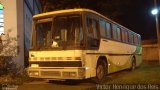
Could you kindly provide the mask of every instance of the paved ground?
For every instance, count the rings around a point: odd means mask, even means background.
[[[143,64],[142,64],[140,68],[139,68],[134,71],[129,71],[127,70],[115,73],[108,76],[107,75],[106,82],[104,84],[106,85],[121,84],[137,85],[142,84],[141,90],[160,90],[160,69],[160,65],[153,63],[145,63]],[[61,81],[50,82],[43,80],[45,81],[36,81],[28,83],[26,83],[20,86],[18,86],[18,90],[96,90],[97,86],[96,88],[97,85],[92,83],[88,80],[79,81],[78,83],[69,83]],[[149,86],[147,85],[153,85],[151,86],[147,87]],[[122,90],[126,90],[128,89],[124,89]],[[145,86],[143,85],[144,83],[145,85]],[[107,88],[109,87],[104,87]],[[108,90],[110,89],[105,89]],[[158,84],[159,86],[157,86]],[[146,88],[148,89],[145,89]]]
[[[24,84],[18,87],[18,90],[89,90],[94,87],[95,87],[95,85],[91,83],[84,81],[81,82],[76,84],[69,83],[62,81],[51,82],[45,81],[38,81],[40,82],[34,81],[36,82],[32,82]]]

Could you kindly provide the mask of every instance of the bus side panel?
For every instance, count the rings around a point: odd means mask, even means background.
[[[130,67],[131,65],[131,61],[130,63],[131,59],[130,61],[131,57],[132,56],[117,56],[119,57],[113,56],[109,56],[108,63],[109,63],[108,66],[108,73],[111,73],[126,69]]]
[[[97,52],[97,50],[88,50],[86,51],[85,60],[86,74],[86,78],[95,77],[96,75],[96,68],[99,55],[100,54],[96,54]]]
[[[125,69],[130,68],[131,64],[132,57],[134,53],[136,50],[136,46],[123,43],[107,39],[101,39],[99,51],[101,53],[103,53],[109,56],[106,58],[108,59],[109,67],[108,69],[109,73],[115,72],[118,71]]]

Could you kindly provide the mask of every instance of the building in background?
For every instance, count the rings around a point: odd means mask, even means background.
[[[25,36],[24,43],[24,51],[25,59],[24,57],[25,66],[28,66],[28,55],[29,49],[31,46],[31,34],[32,30],[31,32],[32,28],[32,16],[41,12],[42,10],[41,11],[41,6],[39,0],[24,0],[24,38]]]
[[[24,67],[24,66],[26,63],[27,58],[24,56],[29,54],[27,54],[31,44],[31,40],[32,22],[32,16],[41,12],[41,6],[39,0],[0,0],[0,34],[3,33],[6,35],[9,31],[9,36],[12,38],[16,38],[16,40],[17,40],[15,45],[18,45],[17,50],[16,56],[14,58],[15,62],[19,64],[17,65]]]
[[[4,17],[3,13],[4,9],[2,4],[0,4],[0,34],[4,33]]]

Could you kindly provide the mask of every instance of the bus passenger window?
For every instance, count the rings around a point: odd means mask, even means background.
[[[98,22],[95,20],[92,21],[93,32],[94,34],[93,33],[94,37],[94,38],[98,39],[99,38],[98,31]]]
[[[122,36],[122,42],[126,42],[125,39],[125,32],[122,28],[121,32]]]
[[[91,19],[87,18],[87,25],[88,31],[88,35],[92,36],[93,32],[92,21]]]
[[[98,41],[99,38],[98,29],[99,31],[98,26],[98,21],[88,18],[87,19],[87,40],[89,47],[98,47],[99,45],[99,39]]]
[[[130,44],[133,44],[133,35],[130,31],[129,36],[129,40]]]
[[[117,26],[113,24],[112,25],[112,32],[113,38],[114,40],[118,40],[118,39]]]
[[[107,38],[111,38],[112,37],[111,34],[111,24],[107,22],[106,21],[106,26]]]
[[[127,31],[125,31],[125,42],[128,43],[129,41],[129,36]]]
[[[134,44],[137,45],[138,45],[138,38],[136,34],[134,34]]]
[[[142,36],[138,35],[138,44],[140,47],[141,43],[141,37]]]
[[[132,45],[133,43],[134,45],[134,34],[131,34]]]
[[[117,28],[117,37],[118,41],[121,41],[121,29],[119,28]]]
[[[102,37],[106,37],[106,33],[105,26],[105,22],[101,20],[100,21],[100,33]]]

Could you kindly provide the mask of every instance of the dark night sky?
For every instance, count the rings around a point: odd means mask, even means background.
[[[151,14],[151,10],[154,6],[154,0],[133,0],[131,6],[127,9],[127,13],[125,13],[123,17],[121,17],[122,22],[124,22],[121,24],[127,27],[133,31],[135,31],[137,33],[141,34],[143,40],[146,39],[156,39],[156,35],[155,22],[155,17]]]
[[[147,39],[156,39],[155,17],[151,14],[151,11],[154,7],[154,0],[127,0],[129,1],[128,5],[126,6],[121,5],[121,6],[116,7],[113,5],[114,3],[119,4],[119,2],[123,1],[123,0],[113,0],[115,1],[109,0],[75,0],[68,0],[64,3],[60,5],[59,4],[60,2],[64,2],[66,0],[49,0],[53,5],[54,7],[55,8],[51,10],[56,10],[55,6],[56,7],[57,6],[57,9],[61,9],[58,6],[62,6],[64,9],[67,6],[73,6],[72,8],[79,6],[79,5],[83,8],[87,8],[92,9],[102,14],[108,11],[111,9],[113,9],[111,12],[112,13],[118,9],[116,9],[114,8],[118,8],[120,13],[121,12],[124,14],[122,15],[117,17],[116,20],[118,17],[118,21],[117,22],[137,33],[141,34],[142,38],[142,40]],[[103,6],[103,3],[105,3],[109,2],[112,1],[111,8],[110,9]],[[114,17],[110,16],[112,20],[116,19]],[[77,1],[80,4],[78,5],[76,5]],[[102,3],[99,5],[100,1]],[[124,0],[126,2],[128,1],[126,0]],[[156,0],[158,1],[160,0]]]

